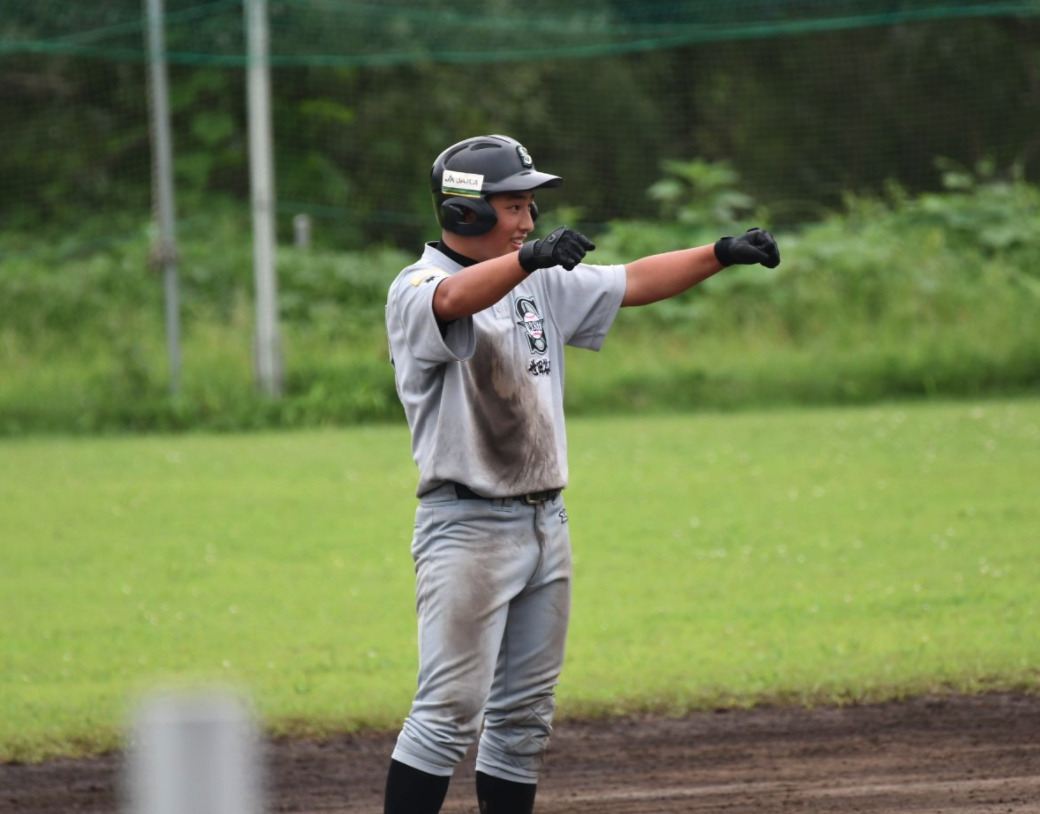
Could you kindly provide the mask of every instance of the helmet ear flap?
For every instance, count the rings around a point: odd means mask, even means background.
[[[476,236],[484,234],[491,230],[497,222],[497,215],[493,207],[483,198],[474,198],[456,196],[447,198],[441,202],[439,209],[440,223],[444,230],[463,236]]]
[[[539,216],[539,212],[538,207],[535,201],[531,201],[529,208],[530,214],[533,222],[537,222]]]

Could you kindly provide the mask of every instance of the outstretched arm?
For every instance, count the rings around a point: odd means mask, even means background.
[[[779,251],[774,239],[768,232],[755,228],[738,237],[725,237],[712,244],[644,257],[626,265],[627,284],[622,306],[644,305],[672,297],[700,283],[730,265],[759,263],[774,269],[780,262]]]
[[[596,248],[584,235],[561,226],[545,238],[524,243],[519,251],[490,259],[462,269],[439,283],[434,296],[433,307],[436,317],[443,323],[469,316],[493,305],[534,271],[559,265],[570,271],[581,261],[587,251]]]
[[[672,297],[696,285],[722,270],[724,266],[717,260],[712,244],[698,247],[648,256],[626,264],[627,284],[622,306],[633,306],[644,305]]]

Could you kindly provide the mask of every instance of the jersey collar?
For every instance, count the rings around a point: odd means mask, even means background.
[[[449,247],[441,241],[436,241],[438,242],[427,244],[463,267],[467,267],[475,264],[479,262],[460,254]]]

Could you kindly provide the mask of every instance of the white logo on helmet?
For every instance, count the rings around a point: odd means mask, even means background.
[[[479,174],[457,171],[445,170],[442,179],[442,186],[441,191],[446,194],[473,197],[478,197],[481,192],[484,176]]]

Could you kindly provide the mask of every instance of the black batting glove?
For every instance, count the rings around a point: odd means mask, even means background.
[[[560,227],[544,238],[524,243],[519,252],[519,262],[524,271],[529,274],[538,269],[560,266],[569,271],[581,262],[587,251],[595,249],[595,245],[582,234],[564,227]]]
[[[780,263],[780,254],[776,241],[769,232],[756,227],[737,237],[723,237],[714,244],[714,250],[716,257],[723,266],[729,266],[737,264],[761,264],[769,268],[776,268]]]

